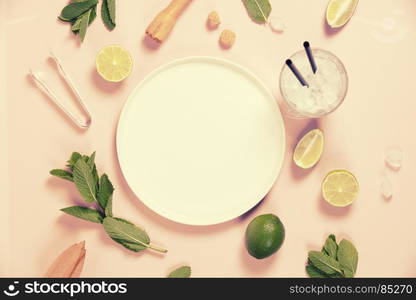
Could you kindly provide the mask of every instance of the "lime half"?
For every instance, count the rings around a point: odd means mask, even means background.
[[[110,45],[101,49],[97,55],[96,60],[96,64],[97,72],[106,80],[112,82],[119,82],[127,78],[130,74],[132,69],[133,63],[132,57],[128,51],[120,46],[116,45]]]
[[[357,197],[359,193],[359,185],[357,180],[353,174],[348,171],[344,170],[334,170],[326,175],[322,184],[322,193],[323,197],[326,201],[332,205],[340,207],[344,207],[349,205],[353,203]]]
[[[341,27],[347,23],[354,13],[359,0],[331,0],[327,7],[326,16],[327,22],[330,27],[335,28]]]
[[[298,143],[295,148],[293,156],[293,159],[296,165],[300,167],[305,169],[313,167],[319,160],[322,154],[324,145],[324,137],[323,132],[319,129],[313,129],[305,134]]]

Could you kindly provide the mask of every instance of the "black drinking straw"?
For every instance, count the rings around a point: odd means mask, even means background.
[[[300,73],[299,71],[290,59],[287,59],[286,62],[286,64],[290,69],[299,81],[300,82],[302,86],[306,86],[309,87],[309,85],[308,84]]]
[[[317,67],[311,50],[310,45],[308,41],[305,41],[304,44],[303,44],[312,69],[314,74],[317,70]]]

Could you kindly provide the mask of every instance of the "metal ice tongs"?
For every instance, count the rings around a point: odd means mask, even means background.
[[[38,74],[29,69],[29,73],[36,83],[39,88],[46,93],[49,97],[69,118],[79,127],[83,129],[87,129],[90,125],[92,121],[91,115],[88,109],[78,91],[74,85],[71,79],[67,74],[64,69],[60,61],[53,52],[50,52],[50,56],[56,64],[58,68],[60,74],[71,89],[87,118],[85,121],[81,120],[62,103],[57,96],[53,90],[49,88],[47,84],[42,80]]]

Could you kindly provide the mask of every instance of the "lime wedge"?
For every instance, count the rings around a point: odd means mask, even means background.
[[[127,78],[130,74],[132,69],[133,63],[132,57],[128,51],[120,46],[116,45],[110,45],[101,49],[97,55],[96,60],[96,64],[97,72],[106,80],[112,82],[119,82]]]
[[[324,145],[324,139],[323,132],[319,129],[313,129],[305,134],[298,143],[294,151],[293,158],[295,164],[301,168],[306,169],[313,167],[319,160],[322,154]]]
[[[326,16],[327,22],[330,27],[335,28],[341,27],[347,23],[354,13],[359,0],[331,0],[327,7]]]
[[[344,207],[349,205],[353,203],[357,197],[359,192],[359,185],[357,180],[353,174],[348,171],[344,170],[334,170],[326,175],[322,184],[322,193],[323,197],[326,201],[332,205],[340,207]]]

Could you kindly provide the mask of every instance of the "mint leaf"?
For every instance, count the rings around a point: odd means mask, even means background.
[[[270,3],[269,0],[243,0],[243,2],[246,8],[248,13],[252,20],[258,23],[266,23],[271,12],[272,8]]]
[[[76,34],[77,34],[79,30],[79,26],[81,19],[82,14],[81,16],[77,17],[79,18],[68,20],[64,19],[60,16],[58,17],[61,21],[70,22],[71,22],[71,30]],[[72,0],[71,3],[84,2],[89,0]]]
[[[85,14],[82,15],[80,23],[79,35],[81,42],[83,42],[85,38],[87,30],[89,23],[89,19],[91,11],[92,10],[88,10]]]
[[[343,268],[344,277],[347,278],[354,278],[355,273],[351,271],[351,270],[347,268]]]
[[[80,27],[81,20],[82,14],[81,16],[76,19],[76,20],[72,22],[71,30],[72,30],[74,34],[78,34]],[[97,15],[96,13],[97,5],[94,5],[90,10],[89,25],[94,21]],[[72,0],[73,3],[80,2],[84,2],[89,0]]]
[[[107,233],[112,239],[126,248],[132,251],[137,252],[141,251],[149,247],[150,239],[145,231],[126,220],[118,218],[106,217],[103,222],[104,229]]]
[[[97,14],[96,10],[97,12],[97,6],[95,6],[89,11],[91,11],[89,19],[89,26],[96,18]]]
[[[104,211],[105,215],[106,216],[111,217],[113,216],[112,209],[112,196],[110,196],[108,200]]]
[[[182,266],[172,271],[167,277],[168,278],[189,278],[191,275],[191,268],[188,266]]]
[[[101,14],[104,25],[106,26],[109,31],[112,31],[116,26],[111,19],[108,3],[108,1],[107,0],[103,0],[102,3],[101,10]]]
[[[350,278],[354,276],[356,272],[358,263],[358,253],[354,245],[350,242],[344,239],[339,244],[338,248],[337,257],[345,276]]]
[[[312,265],[318,269],[322,272],[328,275],[332,275],[337,274],[337,273],[342,274],[341,267],[339,263],[333,258],[321,252],[317,251],[310,251],[308,255],[308,258]]]
[[[307,267],[306,265],[306,271],[310,278],[330,278],[329,276],[322,272],[318,269],[312,265],[308,265]]]
[[[83,159],[79,159],[75,165],[73,172],[73,176],[74,182],[78,190],[85,201],[90,203],[96,201],[97,201],[96,194],[96,182],[93,176],[92,170]]]
[[[71,27],[71,29],[76,35],[80,29],[80,26],[82,18],[83,15],[82,15],[77,19],[76,19],[75,23],[74,21]]]
[[[81,154],[77,152],[73,152],[70,158],[67,162],[67,165],[66,166],[70,168],[72,170],[75,164],[82,156]]]
[[[107,2],[108,9],[110,18],[113,24],[115,25],[116,23],[116,0],[106,0]]]
[[[337,259],[337,254],[338,246],[336,242],[335,237],[334,235],[330,235],[325,242],[323,249],[324,252],[331,257],[335,259]]]
[[[102,224],[103,218],[100,213],[95,210],[89,208],[78,206],[71,206],[73,207],[69,207],[61,209],[61,211],[65,212],[65,213],[84,220]]]
[[[54,169],[50,171],[50,174],[57,177],[73,182],[73,177],[72,173],[69,172],[65,170],[58,169]]]
[[[100,179],[98,192],[97,194],[97,198],[98,202],[103,209],[105,210],[107,207],[109,201],[112,196],[114,189],[113,185],[112,184],[109,180],[107,175],[103,174]],[[107,212],[106,215],[107,217]]]
[[[95,165],[95,159],[96,153],[95,151],[91,154],[92,155],[88,157],[86,163],[87,161],[87,164],[92,170]]]
[[[98,3],[98,0],[87,0],[87,1],[71,3],[65,7],[63,9],[61,12],[60,19],[65,21],[69,21],[76,18],[80,16]]]
[[[66,19],[61,16],[58,16],[58,19],[64,22],[73,22],[73,19]]]
[[[74,34],[78,34],[80,31],[83,20],[84,21],[88,14],[89,14],[89,18],[88,25],[92,23],[92,18],[95,18],[96,16],[95,9],[96,11],[96,5],[95,7],[91,9],[77,18],[74,22],[72,22],[71,30],[72,30]]]
[[[98,188],[99,177],[98,175],[95,163],[95,160],[96,152],[93,152],[89,158],[87,155],[86,160],[87,164],[92,170],[94,181],[95,179],[97,190]]]

